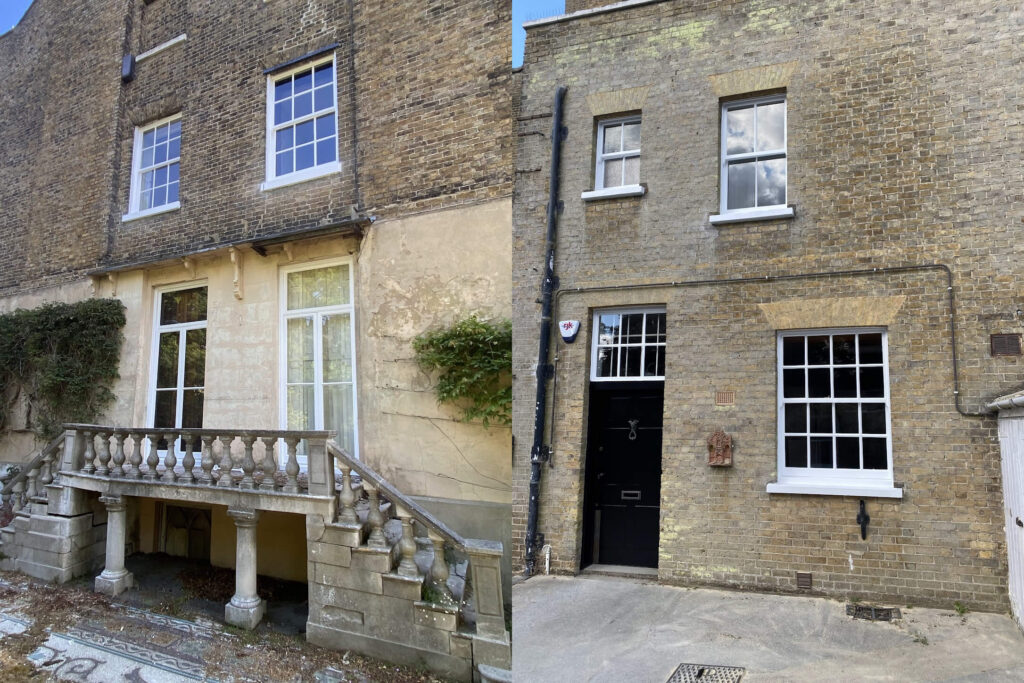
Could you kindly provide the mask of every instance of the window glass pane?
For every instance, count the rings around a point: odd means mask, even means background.
[[[621,325],[621,316],[617,314],[603,314],[599,316],[599,345],[608,345],[618,342],[620,323]]]
[[[621,151],[622,133],[622,125],[608,125],[604,127],[604,139],[603,152],[607,154]]]
[[[206,287],[195,288],[162,293],[160,309],[160,325],[203,321],[207,316],[207,291]]]
[[[302,382],[313,382],[315,378],[314,357],[314,318],[310,316],[295,318],[290,318],[286,320],[287,330],[287,382],[291,383]]]
[[[832,437],[810,437],[810,466],[813,468],[833,468],[832,445]]]
[[[186,330],[186,338],[184,374],[184,387],[204,387],[206,352],[205,348],[206,340],[206,329]]]
[[[166,186],[161,186],[154,189],[152,197],[152,204],[155,208],[155,206],[161,206],[167,203],[166,196]]]
[[[177,386],[179,338],[179,331],[161,333],[158,352],[156,388],[172,388]]]
[[[605,347],[598,349],[597,368],[597,377],[607,377],[614,376],[613,371],[617,362],[617,349]]]
[[[833,363],[837,365],[855,364],[855,335],[850,335],[837,335],[833,336],[832,341]]]
[[[859,451],[860,447],[859,443],[860,439],[855,437],[851,438],[836,438],[836,467],[842,469],[860,469],[860,455]]]
[[[351,331],[350,315],[346,314],[323,315],[322,323],[323,382],[352,382]]]
[[[291,149],[294,145],[294,127],[288,127],[277,132],[276,137],[276,150],[281,151]]]
[[[294,93],[298,94],[310,90],[312,87],[312,70],[308,70],[294,75]]]
[[[290,150],[276,154],[276,175],[280,176],[289,173],[293,172],[293,152]]]
[[[782,158],[756,162],[758,175],[757,186],[757,206],[785,205],[786,197],[786,159]]]
[[[863,433],[868,434],[885,434],[886,430],[885,423],[885,405],[882,403],[866,403],[861,405],[862,417]]]
[[[625,185],[634,185],[639,184],[639,180],[640,156],[635,156],[633,157],[624,158],[624,178],[623,180]]]
[[[813,403],[809,405],[810,419],[810,432],[815,433],[830,433],[833,431],[832,426],[832,403]]]
[[[621,343],[637,344],[642,342],[643,336],[644,314],[629,314],[623,316],[623,329]]]
[[[785,463],[786,467],[807,467],[807,441],[806,437],[785,437]]]
[[[316,142],[316,164],[319,165],[335,161],[336,157],[336,142],[333,137],[328,139]]]
[[[153,165],[154,153],[152,146],[143,150],[142,155],[141,161],[140,168],[147,168]]]
[[[332,108],[334,104],[333,87],[332,86],[317,88],[314,92],[314,106],[316,111],[319,111]]]
[[[831,396],[830,383],[830,370],[826,368],[824,369],[812,369],[808,370],[808,395],[812,398],[827,398]]]
[[[801,398],[805,397],[805,385],[804,370],[783,370],[783,396],[786,398]]]
[[[863,465],[864,469],[881,469],[883,470],[888,468],[888,459],[886,443],[886,439],[882,438],[871,438],[865,437],[863,440]]]
[[[168,159],[174,159],[180,157],[180,137],[173,139],[169,141],[168,146],[168,151],[167,153]]]
[[[662,313],[660,314],[647,314],[646,323],[646,339],[647,343],[666,342],[666,337],[665,326],[666,314]]]
[[[665,366],[666,362],[665,355],[665,349],[662,347],[658,347],[658,356],[656,376],[665,376]]]
[[[835,396],[839,398],[857,398],[857,372],[855,368],[838,368],[833,370],[834,376],[834,386]]]
[[[164,163],[167,159],[167,146],[164,144],[158,144],[154,149],[154,163],[159,164]]]
[[[144,148],[150,148],[154,145],[155,131],[152,129],[143,133],[143,144]]]
[[[883,369],[880,367],[870,367],[866,368],[860,368],[860,387],[861,397],[872,398],[880,398],[884,396],[883,377]]]
[[[757,105],[757,151],[783,150],[785,146],[785,103],[778,103]]]
[[[622,147],[623,151],[630,150],[638,150],[641,148],[640,137],[641,126],[639,122],[623,124],[623,134]]]
[[[156,186],[163,185],[167,184],[167,167],[165,166],[159,168],[155,170],[155,180],[154,182]]]
[[[854,434],[859,433],[859,418],[858,404],[852,403],[835,403],[836,428],[836,432],[841,433],[849,433]]]
[[[726,115],[726,148],[727,154],[749,153],[754,151],[754,109],[752,105],[747,107],[728,109]]]
[[[178,192],[179,188],[179,184],[175,182],[168,185],[167,192],[167,199],[168,203],[178,202],[179,198]]]
[[[830,363],[829,341],[829,337],[825,336],[812,336],[807,338],[808,365],[826,365]]]
[[[281,124],[291,120],[291,107],[292,101],[288,99],[276,103],[274,107],[274,121],[275,125]]]
[[[174,163],[168,166],[168,182],[176,182],[179,178],[179,163]]]
[[[316,139],[323,139],[334,135],[335,131],[335,122],[333,113],[316,119]]]
[[[298,271],[287,274],[287,308],[291,310],[343,304],[349,304],[349,268],[347,264],[322,268]]]
[[[203,420],[204,391],[201,389],[183,390],[182,423],[181,421],[181,428],[201,428]]]
[[[797,403],[795,404],[786,404],[785,409],[784,428],[786,432],[795,433],[793,432],[807,433],[807,404]]]
[[[296,148],[295,153],[295,170],[297,171],[312,167],[314,164],[314,144],[309,144]]]
[[[152,190],[143,190],[140,195],[140,209],[144,210],[152,207]]]
[[[883,363],[881,333],[859,334],[860,354],[860,363],[864,364],[871,363]]]
[[[166,391],[156,391],[154,417],[153,426],[159,428],[171,428],[175,427],[176,415],[176,400],[177,394],[175,390]]]
[[[755,162],[731,164],[728,166],[727,199],[727,208],[731,210],[755,207],[754,186]]]
[[[637,377],[641,376],[640,370],[641,358],[641,347],[624,347],[620,352],[622,359],[621,374],[630,377]]]
[[[295,134],[296,144],[301,145],[314,141],[314,121],[310,121],[307,121],[295,126]]]
[[[315,428],[314,385],[287,386],[287,400],[286,411],[287,429],[292,430],[311,430]]]
[[[782,339],[783,351],[783,365],[800,365],[804,364],[804,351],[805,341],[804,337],[785,337]]]
[[[292,82],[290,77],[276,82],[275,85],[275,101],[279,102],[291,96],[292,92]]]
[[[296,95],[293,99],[293,106],[294,118],[298,118],[312,114],[312,93],[308,92]]]
[[[333,84],[333,63],[327,63],[316,67],[315,71],[314,82],[314,86],[321,86],[327,84]]]
[[[167,140],[168,136],[169,127],[165,125],[163,126],[159,126],[154,130],[155,136],[154,141],[156,145],[159,145]]]
[[[324,429],[337,431],[337,442],[350,453],[354,453],[354,430],[352,385],[347,383],[341,384],[325,384],[323,388],[324,404]]]
[[[622,185],[622,174],[623,162],[620,158],[615,160],[609,160],[604,162],[604,168],[603,187],[617,187]]]
[[[169,127],[169,134],[171,139],[180,138],[181,130],[181,120],[180,119],[170,122]]]

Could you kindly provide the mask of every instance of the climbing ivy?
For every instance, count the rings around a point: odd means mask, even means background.
[[[510,320],[490,322],[472,316],[443,329],[427,332],[415,338],[413,344],[419,366],[429,371],[439,371],[436,393],[439,402],[453,404],[461,408],[464,421],[480,419],[486,427],[493,421],[502,424],[510,424],[512,399],[511,376],[512,337]]]
[[[29,427],[42,439],[52,438],[60,432],[63,422],[94,422],[114,397],[111,388],[118,375],[118,363],[125,317],[123,303],[114,299],[90,299],[72,304],[52,303],[30,310],[21,309],[0,316],[0,428],[5,427],[11,409],[19,399],[27,402]]]

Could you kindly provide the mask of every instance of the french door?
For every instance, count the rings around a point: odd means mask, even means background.
[[[192,286],[157,291],[154,315],[155,327],[151,364],[150,399],[148,405],[148,421],[150,426],[158,428],[202,428],[203,419],[205,378],[207,312],[207,287]],[[161,439],[158,445],[160,449],[166,449],[166,440]]]
[[[336,442],[356,457],[358,442],[356,432],[355,363],[351,267],[348,260],[282,270],[282,427],[291,430],[336,430]]]

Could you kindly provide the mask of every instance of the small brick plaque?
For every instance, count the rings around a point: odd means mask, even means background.
[[[708,464],[711,466],[732,466],[732,442],[731,437],[722,430],[717,430],[708,437]]]

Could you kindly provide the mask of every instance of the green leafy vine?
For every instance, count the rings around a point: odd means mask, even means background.
[[[118,377],[118,364],[125,318],[124,305],[116,299],[89,299],[75,303],[51,303],[32,310],[21,309],[0,316],[0,429],[6,426],[12,408],[20,399],[27,403],[29,427],[42,439],[52,438],[60,432],[63,422],[94,422],[113,398],[112,385]]]
[[[511,322],[507,320],[491,322],[472,316],[443,329],[427,332],[415,338],[413,342],[417,363],[426,370],[439,372],[436,393],[439,402],[455,405],[461,409],[463,421],[480,420],[486,427],[492,423],[511,424],[512,390],[511,386],[512,348]]]

